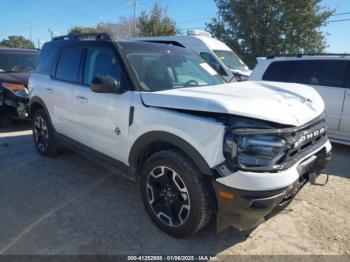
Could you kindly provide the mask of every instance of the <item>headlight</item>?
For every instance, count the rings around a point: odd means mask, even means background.
[[[274,168],[278,166],[279,160],[284,156],[287,149],[287,145],[286,141],[282,138],[276,135],[235,135],[232,131],[225,134],[223,150],[226,158],[231,165],[232,166],[244,169],[267,168]]]
[[[2,86],[13,93],[14,95],[19,96],[26,97],[28,96],[28,92],[25,86],[20,84],[6,83],[5,82],[1,83]]]
[[[246,168],[257,167],[272,167],[277,164],[280,159],[284,156],[286,149],[286,141],[276,136],[268,135],[259,136],[258,134],[253,136],[242,136],[238,138],[237,159],[240,167]]]

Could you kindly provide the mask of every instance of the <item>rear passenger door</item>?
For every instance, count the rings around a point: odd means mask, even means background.
[[[78,47],[65,47],[62,52],[53,76],[51,86],[47,90],[49,98],[49,104],[56,120],[55,127],[56,131],[67,136],[74,138],[76,135],[73,124],[73,94],[75,86],[80,83],[80,65],[82,61],[82,49]]]
[[[330,60],[326,59],[324,60],[307,60],[299,61],[296,65],[290,79],[291,82],[301,83],[310,85],[314,87],[322,97],[325,103],[326,111],[326,120],[330,132],[334,131],[338,131],[342,114],[343,105],[346,88],[346,78],[347,62],[339,60]]]
[[[90,86],[93,79],[98,76],[109,76],[114,78],[122,86],[126,86],[125,76],[114,48],[108,45],[97,45],[94,47],[87,47],[85,50],[85,64],[83,67],[83,85],[77,86],[74,92],[74,120],[78,136],[77,141],[97,151],[120,161],[127,163],[124,152],[126,147],[129,123],[129,112],[130,108],[131,92],[127,91],[122,94],[100,93],[91,92]]]

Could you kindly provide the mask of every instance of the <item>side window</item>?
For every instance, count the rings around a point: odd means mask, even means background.
[[[84,74],[84,85],[90,85],[92,81],[95,77],[102,76],[108,77],[107,76],[115,78],[116,81],[122,84],[122,74],[120,65],[116,57],[110,49],[104,48],[89,48],[87,53]]]
[[[283,61],[281,62],[272,62],[267,69],[264,74],[262,78],[262,80],[271,81],[284,82],[288,82],[288,77],[293,67],[292,62],[289,62]]]
[[[78,81],[79,73],[80,61],[81,63],[82,48],[76,47],[71,47],[65,49],[59,61],[56,72],[56,78],[62,80],[73,82],[77,82]]]
[[[37,72],[47,74],[51,74],[55,64],[59,56],[59,49],[56,45],[50,44],[45,44],[40,53],[39,60],[37,67]]]
[[[304,60],[302,61],[297,61],[292,75],[290,81],[293,82],[314,85],[340,87],[346,88],[346,78],[347,62],[343,61],[331,60]]]
[[[337,87],[346,87],[347,67],[347,62],[343,61],[333,60],[302,60],[298,61],[289,61],[273,62],[269,67],[264,74],[262,79],[272,81],[289,82],[312,85],[328,86]]]
[[[200,55],[210,66],[220,74],[222,75],[226,75],[226,73],[222,67],[218,62],[210,53],[206,52],[201,52]]]

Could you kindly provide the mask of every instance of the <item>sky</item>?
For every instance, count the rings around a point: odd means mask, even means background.
[[[0,40],[6,38],[10,35],[22,35],[30,39],[30,32],[31,30],[32,40],[37,44],[50,40],[50,36],[49,29],[51,29],[58,35],[66,34],[68,29],[76,25],[83,26],[93,26],[101,22],[117,22],[120,16],[133,16],[133,11],[132,0],[22,0],[0,0],[1,23],[0,30]],[[162,6],[166,7],[170,16],[174,19],[181,30],[194,29],[205,29],[205,23],[209,22],[211,18],[216,16],[217,10],[214,0],[159,0]],[[332,22],[322,29],[326,34],[327,42],[329,46],[326,51],[341,53],[346,52],[350,52],[350,20],[339,22]],[[349,13],[345,15],[337,15],[330,18],[329,21],[346,19],[350,19],[350,0],[323,0],[321,5],[336,10],[336,14]],[[154,0],[137,0],[137,5],[136,12],[138,15],[142,11],[149,11],[154,4]]]

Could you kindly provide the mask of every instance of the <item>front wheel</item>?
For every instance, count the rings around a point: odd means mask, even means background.
[[[208,192],[201,174],[192,162],[183,154],[179,151],[175,150],[164,150],[153,155],[147,160],[143,168],[140,184],[142,197],[146,210],[156,225],[165,232],[176,237],[186,237],[194,234],[200,229],[208,223],[211,215],[211,208],[210,199]]]
[[[60,147],[55,138],[54,129],[49,120],[43,109],[36,110],[32,119],[32,125],[34,142],[37,150],[40,154],[46,156],[51,157],[55,156],[59,153]]]

